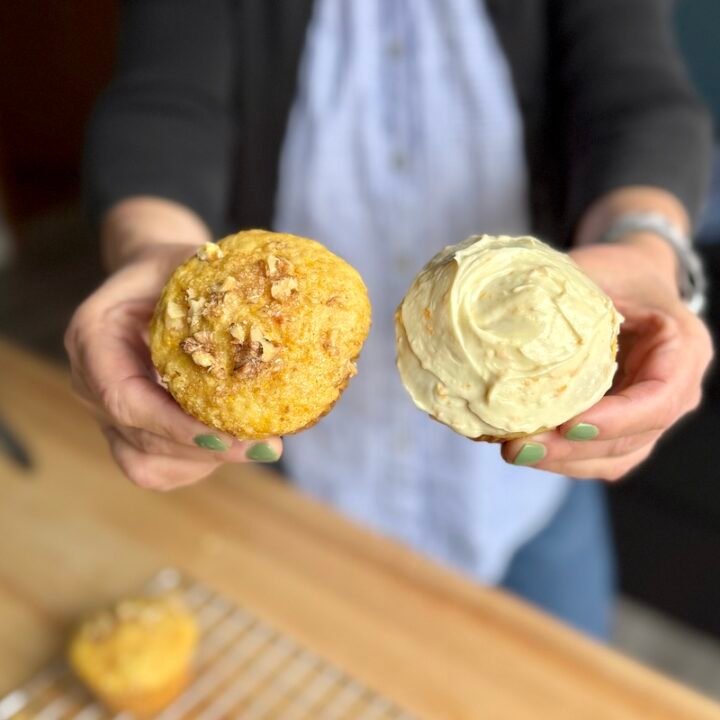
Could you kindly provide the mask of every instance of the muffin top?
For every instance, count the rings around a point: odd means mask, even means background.
[[[533,237],[473,236],[461,243],[444,249],[426,265],[413,282],[396,315],[397,361],[402,381],[417,406],[466,437],[502,439],[553,428],[596,403],[610,387],[616,368],[617,337],[622,319],[610,300],[567,255],[554,250]]]
[[[168,282],[157,305],[151,328],[151,357],[169,391],[185,410],[208,425],[240,438],[251,439],[293,433],[311,425],[330,409],[356,370],[355,362],[370,327],[370,305],[365,285],[355,269],[315,241],[291,235],[253,229],[227,237],[216,244],[209,243],[199,249],[196,255],[177,269]]]
[[[170,596],[122,600],[111,610],[97,613],[82,623],[71,640],[68,657],[75,671],[91,685],[108,693],[139,692],[156,688],[185,672],[197,642],[198,630],[194,618],[177,598]]]

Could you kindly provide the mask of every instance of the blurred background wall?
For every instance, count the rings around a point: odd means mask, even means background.
[[[102,278],[95,241],[83,223],[79,197],[79,170],[84,126],[94,100],[111,75],[118,16],[117,0],[26,0],[0,3],[0,333],[63,363],[62,332],[74,307]],[[611,490],[613,517],[619,554],[623,593],[707,633],[720,637],[720,574],[717,570],[720,548],[720,375],[716,369],[709,382],[704,407],[667,440],[653,459],[634,476]],[[720,128],[720,60],[716,46],[720,21],[720,0],[681,0],[677,7],[678,40],[686,56],[692,77],[712,108]],[[718,342],[720,277],[720,163],[716,162],[715,187],[700,229],[700,242],[714,285],[709,319]]]
[[[94,101],[112,74],[119,4],[118,0],[22,0],[18,2],[0,2],[0,269],[0,331],[58,359],[62,358],[62,329],[72,309],[99,281],[101,274],[96,247],[82,220],[80,205],[80,161],[85,123]]]

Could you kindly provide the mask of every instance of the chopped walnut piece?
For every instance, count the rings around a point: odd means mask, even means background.
[[[223,252],[217,244],[211,242],[207,242],[198,248],[196,255],[201,261],[211,261],[222,258],[224,254]]]
[[[237,286],[237,281],[235,277],[228,275],[223,281],[221,285],[220,283],[219,290],[222,292],[228,292]]]
[[[256,324],[252,324],[248,331],[237,325],[232,325],[230,329],[231,335],[236,338],[233,342],[233,371],[245,378],[255,377],[268,367],[268,363],[278,355],[278,349],[270,340],[265,337],[261,327]]]
[[[292,277],[285,277],[272,282],[270,291],[273,298],[274,299],[282,302],[290,298],[293,292],[297,290],[298,283],[296,279]]]
[[[205,368],[212,368],[216,362],[212,352],[212,335],[207,331],[200,331],[194,335],[185,339],[181,344],[182,350],[191,356],[194,363],[199,366]]]
[[[287,259],[270,254],[266,260],[266,276],[269,278],[279,278],[291,275],[294,271],[294,265]]]
[[[262,330],[259,325],[253,324],[250,328],[249,336],[251,342],[261,342],[264,338]]]
[[[200,298],[188,300],[189,307],[187,319],[191,327],[195,327],[199,321],[203,314],[206,303],[206,299],[201,297]]]
[[[194,363],[201,367],[207,368],[211,368],[215,363],[215,358],[208,352],[201,350],[196,350],[190,355]]]
[[[261,355],[263,362],[268,362],[272,360],[277,354],[277,348],[269,341],[265,339],[260,341],[262,347],[262,351]]]
[[[234,323],[229,326],[229,332],[232,337],[239,342],[244,342],[247,334],[245,329],[241,324]]]
[[[266,273],[268,277],[273,277],[277,275],[278,258],[274,255],[270,254],[267,258],[266,263],[267,268]]]
[[[181,346],[182,350],[187,353],[190,354],[202,348],[202,346],[194,337],[189,337],[182,341]]]
[[[178,303],[173,300],[169,300],[167,304],[166,311],[168,317],[172,319],[176,319],[184,317],[186,313],[185,309]]]
[[[198,332],[194,334],[195,339],[201,343],[204,347],[209,348],[212,342],[212,336],[210,332],[206,330]]]
[[[233,371],[241,377],[249,379],[255,377],[262,371],[264,363],[261,359],[258,351],[252,350],[249,345],[245,344],[236,346],[233,359]]]

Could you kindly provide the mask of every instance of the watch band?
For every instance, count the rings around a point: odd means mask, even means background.
[[[678,263],[678,284],[681,296],[690,310],[697,314],[702,313],[706,306],[707,282],[701,258],[694,250],[690,237],[663,214],[654,212],[627,213],[617,218],[600,238],[597,242],[606,243],[616,242],[628,234],[638,232],[650,232],[662,238],[674,249]]]

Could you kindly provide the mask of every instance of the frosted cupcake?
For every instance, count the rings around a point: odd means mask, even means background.
[[[566,255],[554,250],[533,237],[473,236],[438,253],[416,277],[396,313],[397,364],[404,385],[418,407],[462,435],[478,440],[503,441],[552,429],[595,404],[610,388],[616,369],[617,339],[622,318],[607,295]]]

